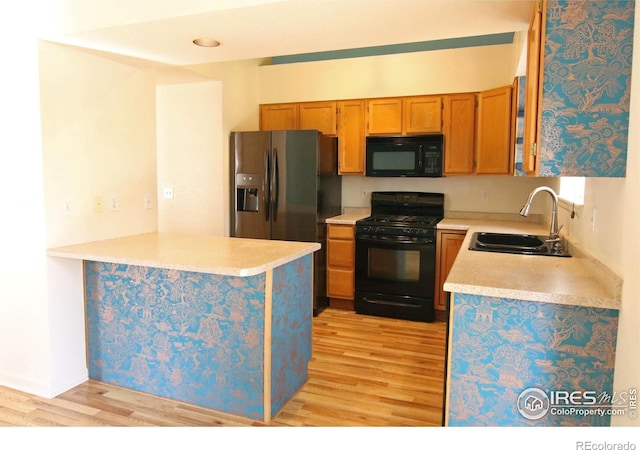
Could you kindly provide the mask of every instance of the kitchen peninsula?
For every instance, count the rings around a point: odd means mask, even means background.
[[[438,227],[467,232],[444,286],[444,291],[451,292],[446,424],[453,426],[609,426],[612,415],[620,412],[623,405],[612,403],[614,365],[622,280],[574,243],[569,243],[570,258],[479,252],[469,249],[472,233],[476,231],[547,234],[549,228],[521,222],[491,222],[479,220],[444,219]],[[554,401],[553,392],[577,392],[573,399],[587,391],[599,394],[598,405],[581,403],[581,399],[570,405]],[[567,414],[569,406],[582,406],[582,414]]]
[[[157,233],[132,236],[49,249],[48,256],[83,260],[85,289],[89,378],[148,393],[213,409],[267,423],[307,381],[307,365],[311,357],[311,330],[313,283],[312,254],[321,247],[316,243],[293,242]]]

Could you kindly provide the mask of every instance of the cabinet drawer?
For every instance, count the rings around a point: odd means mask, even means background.
[[[333,269],[329,268],[327,271],[327,294],[329,297],[353,300],[354,296],[354,270]]]
[[[354,240],[354,227],[351,225],[334,225],[330,224],[328,227],[328,238],[335,239],[347,239]]]
[[[328,265],[332,267],[350,268],[351,270],[354,266],[354,254],[355,250],[354,245],[354,241],[350,240],[335,240],[329,239],[327,244],[328,254]]]

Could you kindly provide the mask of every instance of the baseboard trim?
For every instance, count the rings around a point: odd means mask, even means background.
[[[88,380],[88,370],[84,368],[51,382],[26,378],[21,376],[4,372],[0,372],[0,385],[23,392],[49,399],[55,397],[60,394],[85,382]]]

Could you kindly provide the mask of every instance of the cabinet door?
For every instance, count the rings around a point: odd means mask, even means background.
[[[401,98],[386,98],[382,99],[373,99],[367,101],[367,134],[371,135],[376,134],[394,134],[398,135],[402,133],[402,109],[403,103]]]
[[[443,120],[442,121],[443,100],[442,96],[420,96],[418,97],[407,97],[403,99],[403,118],[402,127],[403,134],[430,133],[438,133],[442,132]]]
[[[365,170],[365,102],[362,100],[354,100],[352,101],[342,101],[338,102],[338,134],[339,156],[339,174],[364,174]]]
[[[462,94],[445,95],[444,101],[444,174],[472,174],[474,170],[475,138],[476,134],[476,93]]]
[[[528,32],[526,75],[526,86],[524,120],[523,158],[522,169],[526,174],[535,175],[537,172],[537,167],[536,148],[538,140],[539,121],[538,106],[539,97],[540,69],[542,63],[541,58],[541,35],[542,13],[540,7],[540,2],[535,2]]]
[[[299,106],[299,128],[303,130],[309,129],[318,130],[322,133],[329,136],[337,136],[337,103],[333,101],[321,102],[301,103]]]
[[[443,286],[465,238],[467,232],[461,231],[438,230],[437,242],[436,259],[437,264],[436,269],[437,273],[436,276],[435,309],[441,311],[446,311],[446,305],[447,293],[443,290]]]
[[[478,97],[478,113],[476,151],[476,174],[510,174],[514,170],[511,163],[513,151],[511,135],[513,119],[512,114],[512,85],[481,92]]]
[[[265,104],[260,106],[260,130],[264,131],[281,130],[289,130],[298,129],[298,104]]]

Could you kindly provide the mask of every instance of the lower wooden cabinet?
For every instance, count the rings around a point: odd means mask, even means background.
[[[354,300],[355,286],[355,238],[353,225],[333,224],[328,224],[327,235],[327,296],[331,299],[338,299],[352,301]]]
[[[446,311],[447,293],[443,290],[443,286],[458,253],[462,245],[462,243],[466,235],[466,231],[450,229],[437,229],[436,254],[436,281],[434,305],[436,312],[436,316],[444,317],[443,313]],[[438,315],[438,311],[443,312]]]

